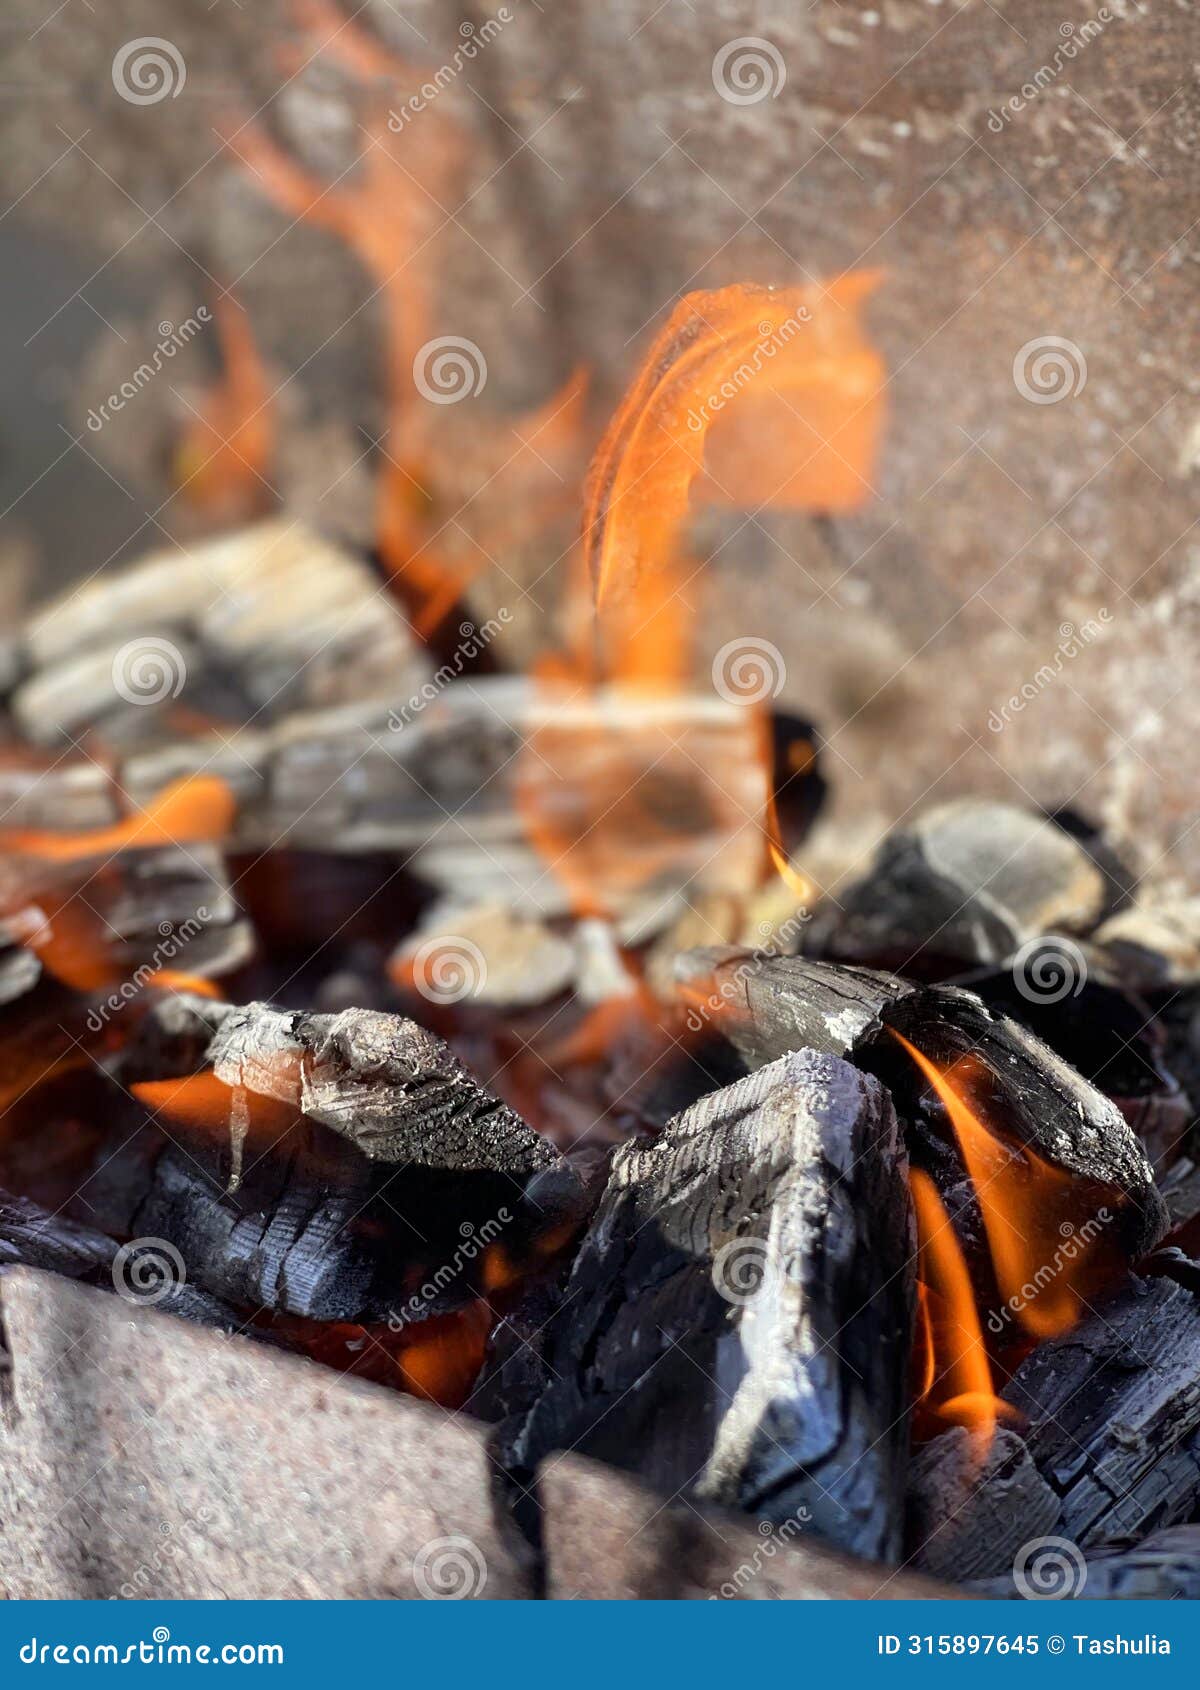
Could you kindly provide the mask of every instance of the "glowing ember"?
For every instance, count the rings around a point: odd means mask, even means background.
[[[79,862],[91,858],[110,857],[124,850],[223,840],[230,833],[236,812],[236,801],[229,785],[217,776],[191,775],[162,790],[149,805],[110,827],[71,834],[29,830],[0,833],[0,850],[15,852],[53,863]]]

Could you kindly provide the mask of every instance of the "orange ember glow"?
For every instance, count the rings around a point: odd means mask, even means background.
[[[919,1378],[918,1413],[933,1414],[939,1421],[964,1425],[979,1435],[983,1447],[992,1439],[1001,1412],[1012,1413],[995,1395],[991,1369],[966,1265],[951,1222],[931,1178],[915,1167],[909,1174],[918,1232],[918,1326],[917,1345]]]
[[[124,850],[220,841],[230,833],[236,812],[236,801],[228,784],[217,776],[195,775],[186,777],[162,790],[146,808],[107,828],[68,834],[32,830],[0,832],[0,848],[55,863],[77,862],[91,858],[110,857]]]
[[[1039,1341],[1071,1329],[1083,1313],[1085,1301],[1111,1272],[1111,1258],[1105,1248],[1105,1226],[1121,1202],[1117,1194],[1107,1193],[1107,1204],[1080,1215],[1090,1191],[1070,1174],[1050,1164],[1027,1146],[1011,1145],[986,1126],[968,1100],[978,1075],[970,1057],[961,1057],[942,1071],[899,1034],[894,1034],[937,1093],[947,1111],[982,1214],[996,1282],[1015,1329]]]
[[[182,1078],[132,1084],[132,1093],[154,1114],[182,1133],[193,1134],[215,1143],[228,1141],[232,1127],[252,1151],[266,1149],[294,1126],[298,1114],[291,1105],[223,1083],[211,1070]]]
[[[246,314],[228,293],[215,298],[214,309],[223,363],[222,375],[197,410],[178,447],[174,467],[176,480],[185,499],[221,521],[246,520],[270,506],[273,494],[266,478],[274,449],[275,430],[270,384]]]

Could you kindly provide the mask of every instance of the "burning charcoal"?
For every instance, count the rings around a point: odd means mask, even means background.
[[[1083,949],[1071,946],[1074,956],[1048,942],[1044,953],[1049,968],[1052,953],[1067,973],[1038,976],[1036,955],[1031,956],[1026,969],[1008,969],[970,978],[972,992],[1034,1033],[1118,1105],[1160,1178],[1181,1150],[1194,1114],[1189,1097],[1166,1066],[1168,1043],[1165,1028],[1142,999],[1111,983],[1098,952]],[[1031,980],[1054,980],[1043,997],[1031,988]]]
[[[7,1265],[18,1263],[50,1270],[74,1279],[87,1278],[99,1282],[99,1276],[110,1269],[117,1247],[114,1241],[93,1229],[80,1225],[64,1216],[54,1214],[29,1200],[0,1191],[0,1263]]]
[[[335,1131],[373,1160],[454,1170],[489,1170],[523,1180],[554,1166],[563,1172],[564,1192],[577,1183],[549,1144],[508,1107],[482,1089],[443,1041],[411,1020],[379,1012],[347,1011],[335,1016],[282,1011],[263,1004],[251,1004],[225,1017],[208,1051],[218,1080],[288,1104]]]
[[[896,1033],[940,1070],[963,1061],[971,1066],[973,1094],[980,1098],[987,1119],[1092,1190],[1121,1195],[1120,1231],[1130,1259],[1152,1247],[1165,1229],[1165,1213],[1145,1154],[1119,1109],[1021,1024],[988,1008],[975,994],[955,987],[915,987],[886,974],[803,958],[773,958],[756,953],[719,950],[690,953],[678,961],[677,974],[692,1023],[711,1021],[752,1065],[809,1043],[848,1057],[889,1084],[902,1117],[913,1121],[923,1113],[923,1078]]]
[[[886,838],[869,872],[818,914],[808,941],[838,960],[907,968],[916,957],[976,962],[998,962],[1048,931],[1085,932],[1103,915],[1109,893],[1104,875],[1088,852],[1056,823],[1005,803],[965,798],[937,806]]]
[[[763,952],[716,947],[685,953],[676,960],[675,976],[680,998],[688,1009],[688,1024],[698,1031],[704,1024],[725,1035],[751,1066],[760,1066],[791,1050],[810,1048],[839,1056],[850,1056],[859,1038],[881,1025],[885,1011],[915,988],[893,975],[799,957],[778,957]]]
[[[268,1132],[251,1140],[243,1170],[231,1181],[217,1151],[193,1140],[178,1144],[149,1126],[100,1158],[96,1173],[84,1188],[89,1209],[106,1227],[123,1236],[165,1239],[177,1250],[191,1279],[222,1299],[248,1309],[269,1309],[326,1320],[355,1320],[368,1308],[377,1265],[364,1240],[369,1224],[359,1220],[373,1195],[369,1172],[360,1159],[326,1146],[321,1128],[281,1121],[277,1141],[270,1145]]]
[[[854,1052],[855,1060],[887,1082],[903,1118],[921,1113],[923,1077],[910,1055],[914,1049],[942,1074],[959,1064],[974,1112],[1052,1166],[1077,1178],[1079,1211],[1119,1206],[1114,1231],[1130,1260],[1152,1247],[1165,1231],[1166,1216],[1147,1157],[1119,1109],[1042,1042],[1009,1017],[994,1013],[973,994],[955,987],[931,987],[913,992],[887,1010],[884,1029],[868,1031]],[[907,1052],[892,1034],[909,1042]]]
[[[280,847],[318,852],[415,851],[414,870],[463,904],[503,901],[525,913],[562,914],[571,905],[566,886],[529,842],[529,814],[544,811],[557,841],[552,857],[583,875],[605,864],[592,862],[596,816],[606,817],[606,860],[618,879],[606,890],[614,910],[642,909],[688,883],[697,893],[711,888],[749,891],[760,878],[762,845],[759,822],[768,793],[754,714],[709,695],[653,699],[612,689],[560,706],[526,680],[487,676],[446,686],[410,717],[368,701],[297,713],[277,723],[214,737],[202,734],[129,755],[119,764],[119,789],[129,804],[146,807],[164,788],[201,770],[221,778],[238,801],[231,848],[255,851]],[[69,829],[85,801],[91,826],[110,825],[121,819],[112,788],[86,775],[81,799],[79,771],[64,762],[35,779],[23,768],[0,770],[0,803],[14,828]],[[682,818],[668,851],[651,819],[665,814]]]
[[[182,707],[228,722],[276,718],[297,710],[369,698],[391,700],[397,689],[416,690],[429,672],[400,614],[366,566],[290,518],[281,517],[182,551],[176,546],[119,571],[105,573],[62,599],[42,608],[23,632],[23,661],[28,673],[12,697],[13,714],[29,740],[47,745],[92,726],[112,742],[176,737],[172,724]]]
[[[905,1402],[911,1312],[912,1226],[901,1141],[887,1092],[844,1062],[809,1050],[795,1053],[697,1104],[675,1119],[655,1144],[618,1149],[606,1191],[573,1267],[562,1308],[546,1333],[550,1383],[506,1441],[507,1460],[526,1472],[553,1449],[570,1447],[631,1470],[666,1494],[686,1492],[780,1521],[800,1516],[827,1539],[867,1557],[897,1556],[907,1440]]]
[[[998,1429],[985,1448],[979,1431],[956,1425],[921,1446],[913,1455],[909,1476],[909,1522],[913,1548],[909,1563],[923,1572],[955,1582],[1007,1573],[1021,1547],[1032,1538],[1052,1532],[1059,1521],[1060,1499],[1038,1472],[1020,1435],[1007,1428]]]
[[[1200,1502],[1200,1305],[1194,1294],[1164,1278],[1133,1283],[1065,1335],[1042,1343],[1021,1366],[1004,1394],[1025,1419],[1024,1441],[1038,1470],[1062,1500],[1058,1531],[1086,1550],[1127,1543],[1151,1529],[1190,1519]]]
[[[518,1008],[541,1004],[569,989],[577,973],[574,946],[539,920],[519,916],[501,902],[467,908],[437,905],[389,959],[389,972],[401,985],[413,985],[420,992],[452,990],[461,984],[472,1005]]]

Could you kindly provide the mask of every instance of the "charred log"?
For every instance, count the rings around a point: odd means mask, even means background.
[[[1148,1160],[1120,1110],[1049,1047],[1010,1017],[994,1012],[973,993],[954,987],[915,987],[886,974],[810,960],[722,950],[687,953],[676,968],[693,1021],[709,1018],[753,1066],[814,1039],[817,1047],[845,1055],[887,1083],[906,1122],[931,1118],[936,1126],[940,1112],[912,1058],[893,1035],[899,1034],[940,1069],[965,1060],[970,1063],[972,1099],[983,1118],[1081,1181],[1081,1202],[1120,1196],[1120,1232],[1131,1258],[1152,1247],[1165,1230],[1165,1213]]]
[[[697,1103],[674,1120],[654,1146],[620,1148],[597,1214],[576,1259],[562,1308],[546,1333],[550,1383],[506,1440],[509,1464],[528,1471],[553,1449],[572,1447],[625,1467],[670,1495],[681,1490],[780,1521],[799,1517],[832,1542],[878,1559],[897,1555],[907,1436],[904,1396],[911,1314],[912,1230],[903,1151],[890,1101],[879,1083],[826,1054],[798,1052]]]
[[[290,518],[250,527],[185,551],[175,547],[101,576],[37,612],[18,641],[18,666],[23,673],[11,699],[12,712],[26,737],[36,744],[54,744],[87,728],[99,730],[109,743],[136,744],[176,737],[180,708],[231,723],[277,719],[297,710],[365,698],[390,699],[398,687],[414,691],[428,676],[428,666],[399,612],[363,563]]]
[[[1024,1439],[1033,1463],[1060,1499],[1059,1530],[1086,1551],[1137,1540],[1150,1530],[1187,1520],[1200,1502],[1200,1302],[1193,1293],[1166,1279],[1138,1281],[1064,1336],[1044,1342],[1021,1366],[1004,1395],[1025,1420]]]

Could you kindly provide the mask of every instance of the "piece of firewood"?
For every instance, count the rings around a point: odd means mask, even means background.
[[[1059,930],[1083,932],[1104,914],[1108,892],[1104,873],[1080,843],[1052,821],[1009,803],[966,797],[928,809],[887,836],[867,873],[818,912],[807,941],[838,960],[908,969],[918,958],[984,963],[1002,961],[1037,936]]]
[[[547,1385],[527,1414],[510,1423],[502,1440],[506,1463],[527,1472],[554,1449],[574,1448],[629,1469],[666,1494],[684,1493],[738,1507],[776,1522],[794,1518],[841,1547],[880,1560],[898,1555],[907,1443],[906,1403],[913,1271],[913,1232],[903,1148],[891,1103],[879,1083],[836,1058],[809,1051],[796,1053],[699,1102],[671,1122],[657,1143],[618,1149],[606,1190],[572,1270],[561,1308],[546,1332]]]
[[[931,1575],[958,1582],[1003,1574],[1009,1570],[1022,1546],[1031,1539],[1055,1531],[1061,1510],[1059,1498],[1036,1466],[1020,1434],[1009,1427],[998,1427],[989,1444],[983,1430],[954,1425],[921,1446],[913,1455],[909,1471],[908,1526],[911,1566]]]
[[[415,1163],[448,1170],[489,1170],[523,1182],[542,1170],[560,1166],[567,1184],[572,1178],[551,1143],[526,1124],[514,1110],[484,1090],[443,1041],[410,1019],[381,1012],[350,1010],[332,1016],[286,1011],[256,1002],[225,1016],[209,1047],[208,1058],[221,1082],[289,1104],[348,1140],[368,1158],[394,1164]]]
[[[888,1083],[902,1117],[911,1120],[926,1110],[928,1087],[920,1071],[893,1034],[899,1033],[939,1068],[969,1056],[975,1081],[973,1092],[984,1118],[1091,1188],[1122,1194],[1119,1230],[1131,1258],[1152,1247],[1165,1229],[1165,1213],[1147,1156],[1118,1108],[1032,1032],[962,988],[913,986],[887,974],[804,958],[782,958],[756,952],[723,949],[684,954],[676,968],[690,1015],[725,1036],[752,1066],[807,1044],[847,1056]]]
[[[406,697],[425,682],[431,669],[394,602],[365,564],[292,518],[277,518],[183,549],[172,547],[118,570],[106,571],[36,612],[17,641],[21,674],[10,703],[13,714],[27,740],[46,746],[95,728],[110,746],[176,738],[187,712],[235,725],[253,718],[264,724],[294,712],[369,698],[389,702],[399,691]]]

